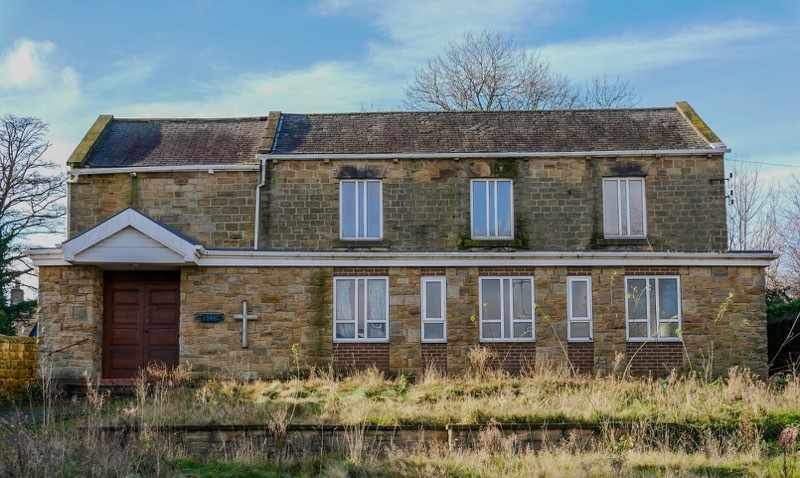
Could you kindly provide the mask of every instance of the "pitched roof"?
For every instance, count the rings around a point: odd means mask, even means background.
[[[480,153],[509,152],[632,151],[709,149],[711,144],[676,107],[668,108],[478,112],[413,112],[334,114],[283,114],[272,154]]]
[[[315,114],[283,114],[271,111],[268,117],[217,119],[118,119],[108,115],[101,115],[68,161],[74,167],[114,168],[121,167],[215,165],[255,163],[257,153],[284,155],[332,155],[469,153],[551,153],[625,151],[702,150],[726,148],[687,103],[680,102],[669,108],[480,112],[406,112]]]
[[[264,131],[267,117],[220,119],[117,119],[112,117],[83,156],[75,163],[91,167],[133,167],[148,166],[209,165],[255,163],[259,143]]]

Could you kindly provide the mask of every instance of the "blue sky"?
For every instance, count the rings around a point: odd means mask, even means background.
[[[404,85],[427,58],[442,52],[449,41],[459,39],[464,31],[488,29],[511,35],[525,48],[538,48],[549,58],[554,69],[577,81],[599,74],[628,78],[642,97],[642,106],[667,106],[686,99],[733,150],[729,158],[794,167],[763,167],[774,175],[800,171],[800,93],[800,0],[726,1],[479,0],[159,1],[36,1],[0,0],[0,113],[37,116],[50,124],[51,160],[63,163],[99,114],[109,113],[119,117],[258,116],[275,109],[287,112],[331,112],[402,109]]]

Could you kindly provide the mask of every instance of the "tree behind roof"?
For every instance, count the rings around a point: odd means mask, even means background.
[[[550,61],[536,49],[525,49],[515,43],[511,37],[486,30],[480,33],[466,32],[460,42],[451,42],[443,54],[428,60],[426,65],[414,71],[414,79],[405,86],[405,106],[413,110],[470,111],[559,109],[578,108],[627,108],[637,106],[641,100],[629,82],[618,77],[611,79],[606,75],[592,77],[581,84],[572,83],[567,76],[556,72],[551,68]]]

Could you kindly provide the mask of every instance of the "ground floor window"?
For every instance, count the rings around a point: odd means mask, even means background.
[[[388,277],[336,277],[334,281],[334,340],[339,341],[388,341]]]
[[[586,276],[576,277],[567,277],[567,293],[568,341],[590,341],[593,339],[592,322],[592,282],[591,277]]]
[[[626,314],[627,336],[629,341],[668,340],[680,340],[679,334],[681,327],[680,286],[679,276],[630,276],[625,279],[626,287]]]
[[[533,277],[481,277],[480,282],[480,340],[485,341],[526,340],[531,341],[535,339],[533,304]]]
[[[422,277],[421,282],[421,326],[421,342],[446,342],[446,279],[443,277]]]

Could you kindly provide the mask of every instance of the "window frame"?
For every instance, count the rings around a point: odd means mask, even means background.
[[[421,279],[421,322],[420,339],[422,343],[447,343],[447,324],[446,301],[446,278],[439,276],[423,276]],[[433,282],[438,282],[440,285],[440,302],[441,318],[433,318],[427,317],[427,290],[426,285]],[[443,332],[441,339],[429,339],[425,337],[425,324],[442,324]]]
[[[389,342],[389,312],[390,306],[389,302],[390,298],[389,293],[389,280],[388,276],[335,276],[333,279],[333,327],[332,334],[334,343],[382,343]],[[358,280],[363,280],[366,291],[368,280],[380,280],[384,282],[385,305],[384,315],[385,319],[381,321],[369,320],[364,316],[364,325],[365,331],[370,323],[382,323],[386,332],[385,337],[365,337],[358,337],[358,330],[357,326],[361,321],[358,315],[359,307],[363,304],[359,304],[358,285]],[[354,297],[355,309],[353,312],[354,321],[343,321],[338,318],[338,310],[337,306],[338,292],[337,282],[348,280],[355,281]],[[337,338],[337,325],[342,324],[348,324],[352,323],[356,326],[354,338]],[[363,306],[366,314],[368,307],[367,299],[368,295],[365,294]]]
[[[682,297],[680,276],[676,275],[630,275],[625,277],[625,306],[626,340],[629,342],[682,342],[682,334],[678,334],[674,337],[668,336],[660,337],[660,325],[663,323],[677,322],[677,329],[682,331]],[[659,317],[655,317],[656,329],[657,335],[652,335],[651,327],[652,321],[651,313],[654,309],[658,314],[660,309],[659,304],[660,299],[659,294],[660,284],[662,280],[675,280],[677,296],[676,298],[677,320],[665,320]],[[655,280],[655,289],[652,293],[657,303],[651,305],[651,293],[645,295],[647,301],[645,307],[647,315],[645,319],[632,319],[630,315],[629,280],[644,280],[646,284],[645,290],[649,290],[650,284],[650,280]],[[647,327],[647,337],[631,337],[630,332],[631,323],[645,323]]]
[[[514,236],[514,183],[512,179],[502,178],[479,178],[470,180],[470,219],[471,239],[476,240],[513,240]],[[486,228],[490,235],[482,236],[476,235],[475,228],[475,218],[476,214],[475,207],[474,187],[477,182],[482,182],[487,183],[487,201],[485,213],[486,219]],[[509,182],[510,231],[510,235],[499,235],[498,206],[497,197],[498,191],[497,184],[501,182]],[[489,230],[489,219],[490,209],[488,197],[488,183],[495,183],[494,193],[495,213],[495,230],[496,234],[493,236]]]
[[[536,342],[536,328],[535,282],[533,276],[479,276],[479,338],[480,342]],[[513,280],[528,280],[530,283],[531,318],[528,320],[514,320],[513,315],[513,293],[508,293],[512,300],[509,309],[512,315],[509,321],[512,330],[510,336],[506,338],[505,329],[505,318],[503,317],[504,309],[502,301],[504,295],[502,288],[505,280],[510,280],[509,283],[513,290]],[[486,319],[484,316],[484,310],[489,308],[485,306],[484,297],[484,280],[500,280],[500,295],[501,303],[498,308],[501,312],[501,316],[499,320],[493,319]],[[488,322],[491,323],[500,323],[501,327],[501,338],[488,338],[483,336],[484,324]],[[530,323],[531,329],[531,337],[513,337],[513,326],[517,323],[526,323]]]
[[[603,178],[602,185],[603,211],[603,233],[605,238],[616,239],[640,239],[647,238],[646,178],[642,176],[634,176],[630,177],[623,177]],[[631,216],[630,193],[631,189],[630,184],[631,181],[639,181],[641,184],[642,234],[631,234]],[[614,181],[617,185],[617,195],[615,208],[617,212],[617,228],[620,234],[607,234],[606,229],[607,221],[610,219],[606,217],[607,201],[611,200],[605,196],[606,184]],[[625,195],[627,199],[625,212],[627,233],[621,233],[622,229],[623,207],[620,191],[620,184],[624,181],[626,186]]]
[[[339,181],[339,239],[345,241],[378,241],[383,239],[383,225],[384,221],[383,208],[383,181],[379,179],[345,179]],[[362,219],[358,217],[362,205],[365,211],[369,208],[369,204],[366,188],[369,183],[378,183],[378,203],[379,222],[378,226],[379,232],[378,236],[368,236],[368,223],[369,213]],[[344,194],[344,185],[350,183],[355,184],[356,191],[355,206],[355,211],[345,211],[343,196]],[[351,214],[355,214],[356,236],[345,236],[345,230],[344,223],[345,213]],[[359,184],[364,184],[364,194],[362,198],[359,198]]]
[[[593,333],[592,290],[592,276],[567,276],[567,320],[568,342],[593,342]],[[587,295],[587,317],[574,317],[573,313],[572,286],[573,282],[585,282]],[[572,323],[589,323],[589,337],[572,337]]]

